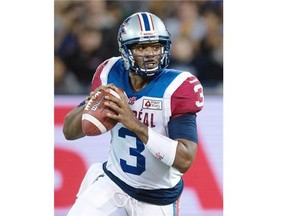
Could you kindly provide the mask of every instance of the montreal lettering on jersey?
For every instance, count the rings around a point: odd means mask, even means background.
[[[134,110],[133,111],[133,112],[138,120],[140,121],[147,126],[152,128],[155,127],[154,120],[154,115],[155,114],[146,112],[138,111],[138,112]]]

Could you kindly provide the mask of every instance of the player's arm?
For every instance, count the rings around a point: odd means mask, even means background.
[[[185,173],[190,168],[194,161],[196,156],[198,144],[198,139],[196,117],[197,117],[196,113],[203,109],[204,102],[204,98],[202,85],[196,77],[194,76],[187,78],[179,87],[172,96],[171,103],[172,116],[168,124],[169,137],[174,140],[178,141],[173,166],[178,169],[181,173]]]
[[[176,168],[182,173],[186,173],[195,160],[198,144],[198,139],[196,119],[196,113],[200,111],[203,108],[204,102],[203,88],[198,79],[194,76],[190,76],[176,89],[171,98],[171,109],[172,115],[168,124],[168,130],[169,138],[161,135],[152,129],[148,127],[148,141],[146,145],[147,149],[154,155],[160,159],[165,163]]]
[[[78,105],[77,107],[72,110],[66,115],[64,119],[63,132],[64,135],[67,140],[73,140],[81,138],[85,136],[82,130],[82,115],[86,105],[90,99],[91,98],[95,99],[97,97],[96,94],[100,89],[104,89],[102,90],[108,89],[111,84],[109,84],[105,86],[101,85],[97,88],[96,89],[91,91],[89,96],[87,96],[85,100]]]
[[[102,71],[106,64],[107,64],[108,60],[107,60],[98,66],[93,77],[91,84],[91,91],[89,96],[87,96],[85,100],[67,114],[64,119],[63,132],[64,135],[67,140],[73,140],[81,138],[85,136],[82,130],[82,114],[86,104],[87,104],[90,98],[93,97],[94,93],[100,89],[100,88],[104,88],[104,86],[102,86],[102,82],[100,78],[100,75]]]
[[[174,140],[178,142],[176,147],[176,151],[174,160],[172,166],[179,170],[181,173],[185,173],[190,168],[193,163],[196,156],[198,145],[198,139],[196,121],[196,114],[186,114],[173,118],[169,121],[168,126],[169,134],[169,138]]]
[[[179,170],[182,173],[186,173],[193,163],[196,156],[196,154],[198,146],[195,142],[184,139],[177,139],[178,143],[177,147],[176,152],[175,158],[172,166]]]
[[[84,137],[84,133],[82,131],[82,114],[86,104],[90,97],[87,97],[85,100],[67,114],[66,115],[64,119],[63,132],[64,135],[67,140],[73,140],[78,139],[82,137]]]
[[[78,139],[84,136],[83,132],[82,131],[82,121],[81,123],[82,113],[83,111],[85,106],[83,105],[79,107],[77,107],[72,110],[66,115],[64,119],[63,132],[64,135],[67,140],[73,140]]]

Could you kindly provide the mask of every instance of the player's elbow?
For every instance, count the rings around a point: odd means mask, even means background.
[[[73,136],[72,135],[71,130],[69,130],[69,128],[64,126],[62,131],[63,131],[64,136],[66,140],[73,140]]]
[[[64,123],[62,131],[66,140],[74,140],[78,138],[78,137],[75,131],[75,128],[69,119],[69,116],[67,115],[64,120]]]
[[[184,174],[185,173],[188,171],[192,164],[192,162],[190,161],[186,161],[182,163],[181,166],[175,167],[179,170],[178,171]]]
[[[85,135],[81,132],[77,130],[76,132],[75,128],[67,127],[63,127],[63,131],[62,129],[65,139],[68,140],[75,140],[80,138],[84,136]]]
[[[64,135],[65,139],[69,140],[73,140],[73,135],[70,128],[66,125],[64,123],[62,131]]]
[[[180,171],[178,172],[184,173],[188,171],[192,165],[195,159],[198,145],[194,142],[183,139],[178,139],[177,153],[173,164],[174,167]]]
[[[173,166],[177,169],[182,173],[184,174],[185,173],[189,170],[193,163],[195,159],[196,154],[196,150],[194,148],[194,151],[185,151],[181,153],[183,154],[177,154],[174,161]]]

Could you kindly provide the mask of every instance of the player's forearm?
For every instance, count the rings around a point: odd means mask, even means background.
[[[146,148],[156,157],[169,166],[172,166],[175,158],[178,141],[171,139],[168,137],[159,133],[151,128],[148,128],[148,140],[146,144]]]
[[[197,144],[191,141],[184,139],[178,139],[174,140],[170,138],[160,134],[149,127],[148,132],[148,139],[146,144],[146,148],[156,157],[166,164],[174,167],[180,171],[181,173],[185,173],[190,167],[194,161],[197,149]]]
[[[138,124],[135,124],[136,129],[133,130],[139,138],[146,146],[146,147],[153,155],[159,159],[164,163],[170,166],[176,166],[175,168],[179,168],[178,165],[177,167],[178,163],[179,162],[175,163],[175,157],[177,150],[176,150],[178,145],[176,141],[164,136],[149,128],[144,124],[139,121],[138,120]]]
[[[74,140],[83,137],[84,135],[82,131],[82,124],[81,120],[84,107],[85,106],[81,106],[74,109],[69,113],[65,116],[63,130],[64,135],[67,140]]]
[[[133,125],[131,124],[130,123],[130,127],[129,129],[135,133],[141,141],[145,144],[148,142],[148,127],[144,124],[138,120],[137,119],[134,123],[133,121]],[[131,122],[132,124],[132,121]]]
[[[174,167],[180,171],[182,173],[186,173],[193,163],[196,155],[198,145],[195,142],[184,139],[176,139],[178,142],[175,158],[173,163],[173,167]]]

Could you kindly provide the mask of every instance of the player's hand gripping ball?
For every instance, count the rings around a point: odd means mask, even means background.
[[[109,88],[109,92],[103,91],[105,90],[100,90],[96,93],[96,97],[95,99],[91,98],[86,105],[82,115],[82,129],[83,133],[87,136],[94,136],[99,135],[105,133],[113,128],[117,123],[117,121],[106,116],[107,111],[108,112],[113,114],[117,114],[115,111],[104,105],[105,100],[105,95],[113,95],[118,98],[120,99],[120,98],[119,94],[115,91]]]

